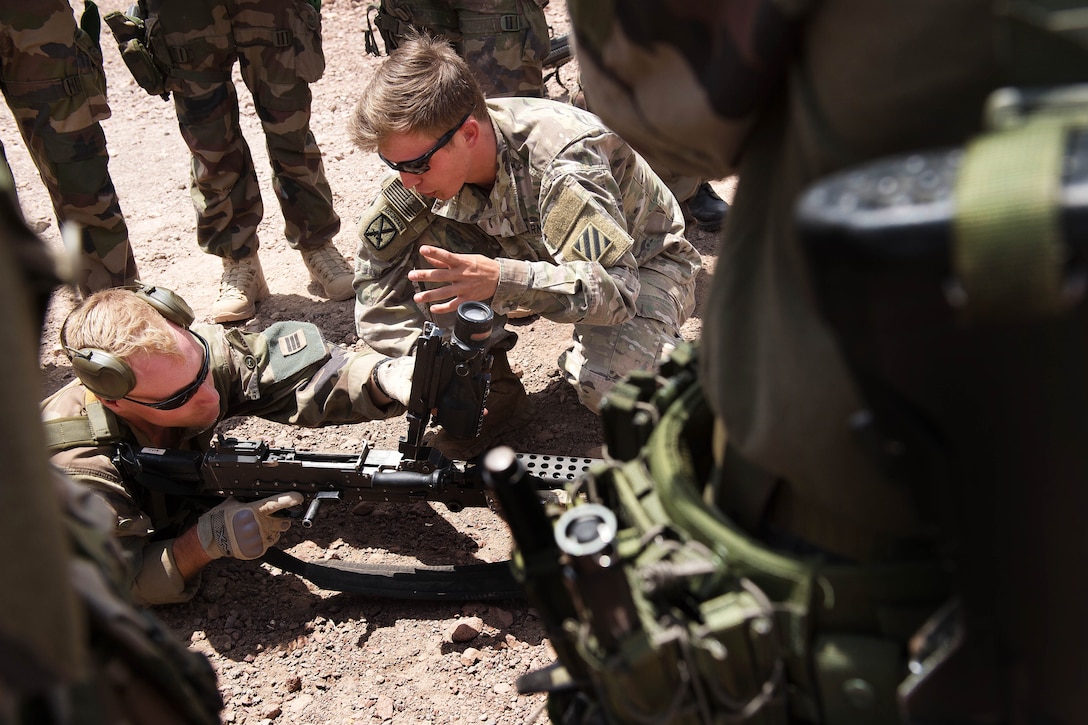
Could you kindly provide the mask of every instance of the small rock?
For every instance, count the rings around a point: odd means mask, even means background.
[[[297,676],[291,676],[286,680],[285,686],[288,692],[298,692],[301,690],[302,684],[301,678]]]
[[[471,665],[480,660],[481,653],[477,648],[469,647],[462,652],[460,656],[460,661],[466,666]]]
[[[375,714],[384,721],[393,717],[394,711],[394,702],[388,695],[380,695],[375,706]]]
[[[483,621],[478,617],[467,617],[457,620],[449,631],[449,637],[451,641],[457,643],[470,641],[474,639],[479,635],[483,628]]]
[[[513,624],[514,618],[513,614],[506,610],[496,607],[491,607],[489,611],[489,616],[497,622],[500,628],[505,629],[509,627]]]

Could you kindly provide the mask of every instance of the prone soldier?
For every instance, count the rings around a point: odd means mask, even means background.
[[[5,414],[0,422],[0,456],[5,463],[0,478],[0,571],[5,583],[0,598],[0,721],[11,724],[136,721],[204,725],[218,723],[222,702],[210,662],[178,641],[156,618],[136,607],[127,595],[127,561],[113,534],[114,523],[103,501],[50,467],[35,397],[41,382],[37,362],[41,325],[49,295],[58,280],[46,246],[28,229],[17,202],[13,181],[0,145],[0,305],[5,310],[8,345],[0,363],[0,398]]]
[[[136,602],[151,604],[187,601],[198,589],[201,569],[216,558],[258,559],[291,524],[273,513],[303,502],[300,493],[285,494],[246,504],[230,499],[205,514],[197,502],[176,499],[161,491],[149,491],[124,479],[112,457],[117,443],[125,439],[139,446],[207,451],[217,423],[230,416],[253,415],[279,422],[308,427],[375,420],[402,414],[411,391],[412,358],[391,359],[367,349],[353,354],[326,342],[314,324],[282,321],[257,334],[215,325],[193,324],[193,313],[183,299],[166,288],[140,285],[130,289],[105,290],[86,299],[71,312],[61,328],[61,342],[78,378],[41,403],[48,444],[56,466],[101,495],[114,513],[116,533],[136,564],[129,583]]]

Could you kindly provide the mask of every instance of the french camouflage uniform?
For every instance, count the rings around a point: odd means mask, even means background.
[[[573,342],[558,363],[586,406],[596,411],[602,395],[629,370],[652,368],[656,360],[680,340],[679,328],[693,311],[695,278],[702,258],[684,236],[684,221],[676,200],[640,156],[594,116],[568,105],[542,99],[510,98],[487,101],[498,147],[498,178],[488,195],[470,184],[445,203],[407,192],[397,178],[387,182],[377,201],[361,220],[355,284],[357,332],[374,349],[389,354],[407,354],[431,313],[416,307],[407,271],[428,265],[417,252],[422,245],[432,245],[457,253],[486,255],[500,261],[500,278],[490,305],[499,316],[522,307],[557,322],[574,322]],[[433,320],[446,330],[451,324]]]
[[[259,334],[215,325],[193,325],[192,330],[207,339],[211,350],[210,375],[220,395],[220,420],[235,416],[256,416],[282,423],[306,427],[355,423],[385,418],[402,413],[404,408],[395,402],[380,408],[370,397],[367,384],[375,366],[385,358],[370,351],[349,354],[337,346],[327,344],[314,324],[301,322],[279,322]],[[157,604],[185,601],[193,595],[198,585],[187,586],[178,574],[170,549],[170,538],[192,523],[197,512],[174,503],[168,506],[161,495],[126,483],[111,459],[117,442],[123,439],[147,446],[141,435],[111,413],[76,379],[41,404],[54,463],[76,480],[100,491],[116,513],[116,530],[133,559],[132,595],[140,602]],[[184,450],[208,450],[215,426],[208,430],[177,430],[176,448]]]
[[[325,70],[319,9],[305,0],[141,0],[147,9],[146,29],[148,46],[159,66],[165,70],[165,91],[172,94],[182,135],[192,154],[191,191],[198,218],[197,239],[203,251],[240,260],[258,251],[257,228],[264,210],[253,159],[240,127],[237,91],[230,77],[236,60],[263,129],[272,170],[273,189],[284,216],[286,241],[295,249],[315,249],[330,241],[340,230],[340,218],[333,210],[332,193],[326,178],[320,149],[310,129],[312,95],[308,84],[319,80]]]
[[[657,418],[629,462],[597,476],[595,488],[620,518],[620,533],[606,541],[620,552],[638,611],[608,632],[596,622],[623,608],[551,602],[559,657],[585,697],[549,700],[555,723],[882,723],[1081,722],[1088,708],[1083,688],[1055,686],[1065,672],[1085,671],[1088,597],[1075,570],[1084,557],[1085,471],[1084,298],[1049,319],[995,326],[967,325],[941,287],[959,272],[942,266],[932,283],[919,271],[922,245],[933,240],[933,228],[919,231],[918,247],[899,229],[884,269],[879,236],[846,237],[841,247],[807,245],[796,212],[807,188],[832,173],[857,194],[827,213],[871,209],[864,184],[893,184],[906,195],[901,177],[865,177],[857,165],[895,155],[924,170],[922,151],[966,149],[960,170],[1004,131],[1034,128],[1014,113],[980,137],[989,94],[1007,83],[1028,86],[1085,83],[1084,44],[1056,18],[1084,12],[1078,3],[919,2],[826,0],[822,2],[620,3],[569,0],[582,79],[604,120],[658,167],[711,179],[734,173],[740,179],[722,240],[697,353],[675,362],[669,386],[656,392]],[[820,278],[816,259],[833,251],[856,262],[851,277]],[[869,290],[851,310],[826,306],[830,287]],[[1029,182],[1034,192],[1072,169],[1068,148],[1057,171]],[[910,202],[889,201],[905,228],[912,222]],[[964,243],[957,225],[941,262]],[[844,334],[844,319],[873,336]],[[553,596],[569,583],[558,568]],[[860,228],[873,222],[864,212],[852,219]],[[1071,108],[1084,118],[1083,94]],[[1042,128],[1060,128],[1044,114]],[[545,569],[537,558],[530,579]],[[692,560],[669,560],[679,550]]]
[[[203,655],[190,651],[147,611],[135,607],[127,593],[126,559],[113,534],[113,517],[102,500],[50,467],[36,399],[41,382],[37,361],[41,324],[50,293],[58,281],[45,245],[27,227],[20,213],[8,164],[0,158],[0,306],[5,312],[8,349],[0,359],[0,405],[6,413],[0,421],[0,458],[5,462],[0,477],[0,598],[0,720],[3,724],[154,722],[199,725],[218,723],[222,704],[211,665]]]
[[[76,25],[71,6],[62,0],[23,1],[0,0],[0,86],[29,152],[45,184],[59,222],[76,224],[80,227],[81,263],[75,282],[83,295],[102,289],[130,284],[137,278],[137,267],[130,247],[128,231],[108,168],[109,157],[101,122],[110,117],[99,39]],[[97,10],[90,11],[97,21]]]
[[[550,50],[550,34],[542,7],[548,3],[535,0],[382,0],[375,22],[382,34],[388,52],[392,52],[412,29],[447,39],[467,64],[486,97],[525,96],[543,97],[544,93],[543,62]]]

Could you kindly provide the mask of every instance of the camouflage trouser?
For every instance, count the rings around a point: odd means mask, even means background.
[[[317,248],[333,238],[339,231],[341,221],[333,209],[331,190],[325,176],[321,152],[309,127],[311,99],[309,83],[320,79],[324,69],[319,12],[306,0],[148,0],[148,37],[154,56],[169,72],[165,86],[172,93],[183,137],[192,154],[191,192],[198,216],[197,239],[204,252],[241,259],[258,250],[257,228],[264,210],[252,156],[240,129],[237,91],[230,77],[233,64],[238,59],[242,77],[251,94],[264,131],[273,175],[273,187],[285,220],[285,235],[292,248]]]
[[[385,355],[406,355],[421,333],[425,318],[446,330],[453,329],[454,315],[436,315],[420,308],[412,299],[417,284],[407,279],[407,271],[432,266],[417,253],[422,245],[435,246],[458,254],[480,254],[493,258],[522,256],[475,226],[435,216],[402,257],[382,269],[379,279],[366,280],[356,277],[357,298],[355,315],[361,336],[372,349]],[[632,370],[652,370],[665,354],[680,342],[679,328],[683,320],[663,321],[637,315],[618,325],[575,324],[570,345],[559,357],[558,364],[565,380],[573,386],[585,407],[597,412],[603,396]],[[654,270],[640,269],[640,282],[644,293],[655,289],[670,290],[676,282]],[[506,316],[496,315],[496,326],[505,324]],[[504,337],[498,331],[492,338],[494,344]],[[691,281],[693,299],[694,277]]]
[[[536,0],[382,0],[376,22],[383,35],[388,50],[392,50],[411,27],[448,39],[466,61],[487,97],[520,96],[544,96],[543,61],[550,49],[549,31],[542,7]]]
[[[77,26],[70,6],[63,0],[0,0],[0,86],[51,198],[58,221],[78,224],[81,229],[81,267],[75,280],[82,294],[133,282],[138,274],[129,243],[128,231],[108,169],[106,140],[99,122],[109,117],[101,52],[95,40]]]

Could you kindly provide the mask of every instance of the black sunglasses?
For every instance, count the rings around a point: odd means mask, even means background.
[[[378,152],[380,159],[391,168],[396,171],[419,175],[428,172],[430,167],[428,162],[433,155],[447,144],[468,119],[472,112],[471,109],[456,125],[440,137],[432,148],[422,155],[413,159],[400,162],[391,161]]]
[[[177,409],[184,405],[197,393],[207,377],[210,365],[210,350],[208,342],[201,336],[189,330],[191,334],[199,340],[204,349],[204,359],[200,370],[194,382],[184,388],[176,394],[164,400],[157,402],[144,402],[127,397],[123,397],[124,400],[155,409],[167,411]]]

